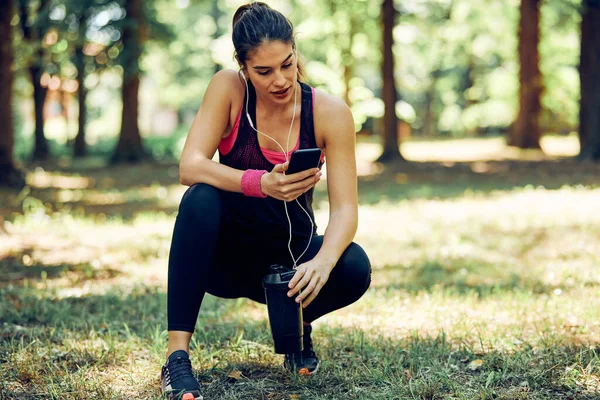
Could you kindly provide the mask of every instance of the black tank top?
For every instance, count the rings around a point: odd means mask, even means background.
[[[230,222],[243,233],[251,235],[258,234],[276,240],[287,240],[289,235],[289,228],[283,201],[271,197],[261,198],[248,197],[241,193],[224,191],[224,204],[226,208],[225,213]],[[264,156],[261,150],[256,132],[250,125],[246,117],[246,98],[244,98],[243,107],[237,137],[233,146],[227,154],[219,153],[220,163],[240,170],[255,169],[271,171],[275,166]],[[300,82],[302,98],[301,105],[299,149],[317,148],[314,131],[312,90],[310,86]],[[302,240],[316,233],[317,225],[311,231],[311,224],[306,214],[295,201],[287,202],[287,207],[292,227],[293,238]],[[298,201],[309,214],[314,223],[314,216],[312,205],[314,188],[299,197]],[[250,81],[248,91],[249,95],[248,102],[249,113],[256,126],[256,94],[253,86]]]

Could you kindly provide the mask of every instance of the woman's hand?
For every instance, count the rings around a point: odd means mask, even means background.
[[[330,274],[334,266],[328,263],[320,262],[317,258],[297,266],[296,272],[289,284],[288,297],[292,297],[300,291],[302,292],[294,299],[298,304],[302,301],[303,308],[307,307],[316,297],[322,288],[328,280]]]
[[[287,170],[289,163],[287,162],[282,164],[277,164],[270,173],[264,174],[261,178],[261,189],[263,193],[274,198],[288,202],[294,200],[304,193],[313,188],[320,179],[322,173],[318,168],[314,168],[289,175],[282,174]]]

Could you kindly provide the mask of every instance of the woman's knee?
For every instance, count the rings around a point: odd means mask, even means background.
[[[179,214],[182,214],[193,219],[202,218],[213,218],[219,219],[221,215],[221,197],[218,189],[213,186],[203,183],[198,183],[189,187],[184,194],[180,203],[179,210]]]
[[[367,254],[361,246],[353,242],[345,251],[339,261],[343,264],[344,276],[347,281],[349,287],[353,289],[358,297],[362,296],[367,290],[371,282],[371,265]]]

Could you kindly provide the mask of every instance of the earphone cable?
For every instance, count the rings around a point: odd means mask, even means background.
[[[272,137],[258,130],[254,125],[250,116],[248,107],[249,103],[249,90],[246,78],[243,76],[246,89],[246,116],[252,129],[273,141],[282,151],[285,158],[285,162],[289,162],[288,152],[291,133],[295,119],[297,100],[297,82],[294,83],[294,102],[293,113],[286,141],[286,149],[283,148],[279,142]],[[307,246],[297,259],[294,256],[291,248],[292,236],[293,236],[291,220],[287,206],[287,201],[283,200],[288,226],[289,235],[288,244],[288,250],[293,262],[293,269],[297,269],[297,263],[309,248],[311,242],[314,229],[314,223],[308,212],[300,203],[297,198],[295,200],[298,205],[304,212],[307,216],[311,224],[311,231]],[[243,72],[239,72],[243,75]]]

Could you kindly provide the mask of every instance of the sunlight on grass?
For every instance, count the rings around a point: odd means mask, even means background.
[[[573,134],[565,137],[563,136],[556,136],[548,135],[541,138],[541,145],[544,152],[545,153],[552,156],[566,156],[566,157],[578,155],[580,151],[580,143],[577,135]]]
[[[46,188],[77,189],[87,189],[91,184],[90,179],[83,177],[73,176],[57,173],[51,173],[39,168],[38,168],[27,176],[27,184],[39,188]]]
[[[600,342],[600,302],[597,297],[600,280],[597,268],[600,251],[600,216],[595,212],[600,190],[566,189],[558,191],[533,189],[483,196],[467,196],[453,201],[445,200],[417,201],[361,207],[359,232],[356,239],[371,256],[373,267],[373,289],[366,298],[345,310],[323,319],[323,323],[357,326],[396,337],[406,335],[413,331],[435,333],[442,330],[452,336],[458,332],[471,336],[478,325],[477,335],[492,336],[496,335],[512,337],[516,333],[534,339],[539,326],[546,326],[549,319],[559,332],[564,325],[568,334],[574,328],[579,339]],[[327,217],[326,209],[317,212],[317,221],[322,227]],[[473,327],[464,326],[466,321],[475,321]]]
[[[532,150],[520,150],[516,148],[506,146],[504,138],[485,138],[437,140],[430,141],[424,140],[410,140],[401,144],[402,155],[409,161],[422,161],[457,162],[522,159],[541,160],[551,157],[569,157],[576,156],[579,152],[579,141],[576,135],[564,136],[549,136],[543,136],[540,142],[543,152]],[[381,145],[375,142],[371,142],[359,139],[357,145],[359,171],[369,171],[371,167],[368,161],[374,161],[381,152]]]

